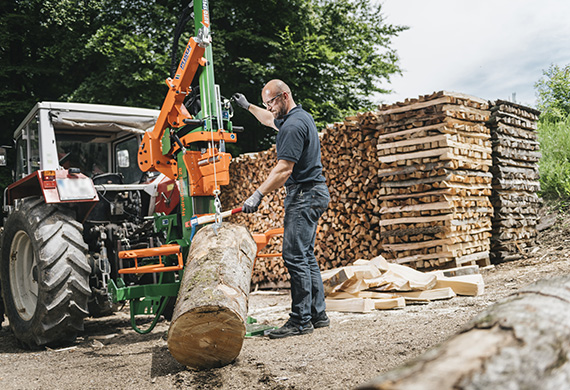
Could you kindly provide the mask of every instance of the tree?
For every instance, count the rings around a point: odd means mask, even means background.
[[[390,47],[391,39],[407,27],[387,25],[381,13],[381,5],[372,5],[367,0],[269,0],[262,2],[254,0],[244,0],[238,3],[230,2],[213,2],[214,55],[222,60],[216,63],[216,76],[224,91],[242,92],[254,103],[260,103],[260,93],[262,85],[273,78],[279,78],[288,83],[297,102],[313,114],[319,127],[342,119],[346,114],[372,107],[375,93],[385,93],[390,91],[381,85],[382,81],[388,82],[392,74],[400,73],[396,51]],[[268,147],[274,140],[274,134],[262,129],[249,114],[238,110],[235,121],[244,124],[248,131],[239,137],[246,140],[246,150],[258,150]]]
[[[61,100],[159,108],[167,91],[164,81],[169,75],[173,31],[178,15],[186,4],[173,0],[102,0],[89,2],[82,0],[9,0],[0,4],[0,119],[4,129],[2,142],[7,142],[16,126],[38,100]],[[229,97],[235,92],[242,92],[255,103],[259,103],[260,90],[264,83],[273,78],[281,78],[291,86],[296,100],[314,115],[320,127],[343,118],[347,113],[372,107],[374,93],[388,92],[383,83],[389,81],[391,75],[400,72],[396,51],[390,47],[392,38],[406,28],[386,24],[381,13],[381,5],[372,5],[366,0],[211,0],[212,33],[216,80],[225,96]],[[233,154],[266,148],[273,140],[273,135],[242,110],[237,109],[234,124],[245,126],[247,130],[232,150]],[[188,25],[185,36],[177,44],[179,57],[194,28]]]
[[[552,63],[547,70],[543,70],[543,77],[534,85],[537,91],[538,103],[538,107],[542,112],[541,121],[556,122],[566,119],[570,114],[570,64],[561,67]]]

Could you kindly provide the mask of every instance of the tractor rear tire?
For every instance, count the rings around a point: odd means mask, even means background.
[[[16,207],[6,220],[2,240],[0,264],[1,285],[6,311],[10,326],[16,337],[24,346],[32,347],[43,346],[59,346],[71,343],[83,329],[83,322],[88,313],[88,300],[90,296],[89,277],[91,270],[86,257],[87,248],[82,235],[83,226],[75,220],[74,211],[66,207],[53,204],[47,204],[40,198],[33,197],[19,201]]]

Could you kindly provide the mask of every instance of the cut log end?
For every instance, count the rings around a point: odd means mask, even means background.
[[[225,366],[236,359],[241,350],[246,330],[244,322],[240,315],[224,307],[200,307],[179,317],[171,324],[168,336],[168,348],[171,354],[179,363],[192,368],[205,369]]]

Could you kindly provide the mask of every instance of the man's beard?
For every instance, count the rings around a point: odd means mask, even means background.
[[[274,115],[276,119],[283,119],[286,114],[287,114],[287,110],[285,106],[283,105],[278,108]]]

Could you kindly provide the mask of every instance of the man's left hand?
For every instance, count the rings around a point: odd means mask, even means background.
[[[262,199],[264,195],[258,190],[256,190],[244,203],[242,209],[243,213],[253,213],[257,211]]]

